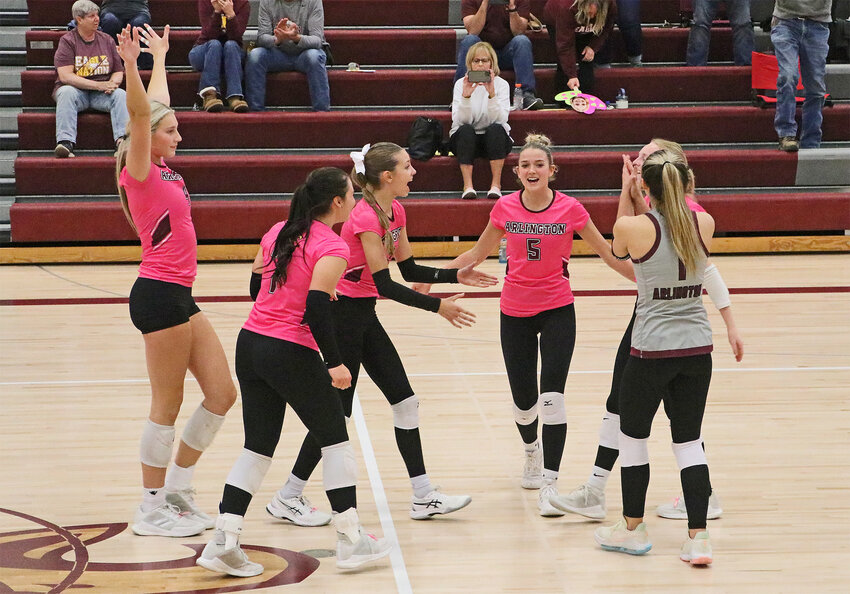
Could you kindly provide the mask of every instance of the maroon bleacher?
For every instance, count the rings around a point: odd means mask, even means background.
[[[449,0],[323,0],[326,26],[437,25],[449,25]],[[197,26],[197,0],[149,0],[150,9],[154,25]],[[27,0],[30,26],[60,26],[70,20],[70,10],[73,0]],[[645,23],[679,22],[679,0],[643,0],[641,4],[641,20]],[[546,0],[531,0],[531,11],[541,19]]]

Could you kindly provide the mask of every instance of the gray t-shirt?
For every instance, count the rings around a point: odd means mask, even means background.
[[[831,8],[832,0],[776,0],[773,16],[782,19],[788,19],[801,18],[828,23],[832,21],[831,16]]]

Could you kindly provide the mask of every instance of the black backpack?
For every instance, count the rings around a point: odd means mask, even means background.
[[[435,119],[419,116],[413,123],[410,129],[407,141],[409,154],[412,159],[426,161],[433,157],[436,153],[442,149],[443,141],[443,128],[441,122]]]

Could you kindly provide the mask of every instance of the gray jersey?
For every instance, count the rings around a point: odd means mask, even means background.
[[[632,333],[631,354],[640,358],[669,358],[704,354],[712,351],[712,332],[702,300],[702,286],[707,256],[704,247],[695,272],[687,273],[684,264],[678,257],[665,221],[658,211],[653,209],[647,215],[656,227],[656,242],[644,257],[633,261],[638,292],[635,320]]]

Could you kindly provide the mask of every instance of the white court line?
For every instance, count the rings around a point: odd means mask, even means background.
[[[36,386],[69,385],[127,384],[149,384],[149,378],[129,378],[123,379],[38,381],[20,381],[0,382],[0,386]],[[779,367],[757,368],[714,368],[713,373],[785,372],[826,371],[850,371],[850,366],[818,366],[816,367]],[[495,372],[460,372],[420,373],[407,373],[408,377],[443,377],[486,376],[505,376],[507,372],[501,371]],[[610,374],[612,369],[605,370],[571,370],[569,375],[587,375]],[[193,377],[187,376],[187,381],[196,381]],[[369,377],[362,369],[360,374]]]
[[[412,594],[412,590],[391,513],[383,486],[374,452],[359,399],[355,391],[352,410],[352,416],[357,432],[365,465],[367,470],[380,520],[385,538],[394,545],[390,557],[398,592],[402,594]]]

